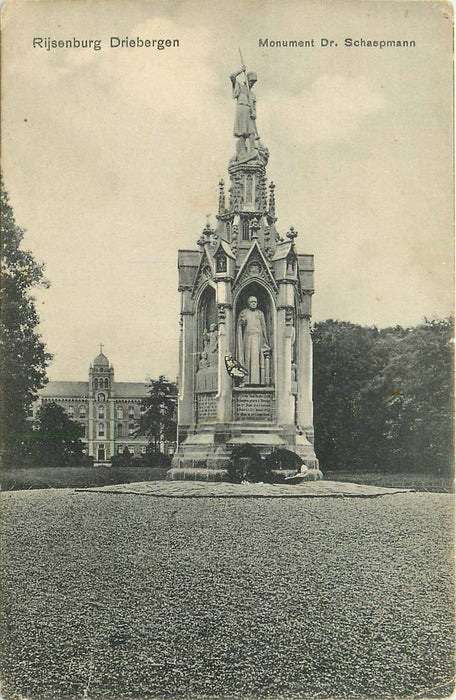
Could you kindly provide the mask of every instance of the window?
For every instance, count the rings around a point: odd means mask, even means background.
[[[242,222],[242,229],[241,227],[242,235],[242,240],[250,240],[250,231],[249,220],[247,219],[243,219]]]
[[[140,409],[140,413],[142,414],[146,411],[146,407],[142,404],[141,403]]]
[[[135,428],[135,427],[133,423],[130,423],[128,427],[130,437],[134,432]]]
[[[117,410],[117,416],[119,419],[123,419],[124,415],[123,412],[123,408],[121,407],[117,407],[116,412]]]
[[[117,427],[117,435],[118,437],[122,437],[123,435],[123,427],[122,423],[119,423]]]
[[[106,397],[104,393],[99,393],[97,396],[97,401],[102,402],[104,402],[106,399]]]
[[[99,423],[98,426],[98,437],[104,437],[105,435],[105,428],[104,423]]]
[[[99,379],[95,378],[93,383],[93,387],[95,390],[98,389],[98,380]]]
[[[71,418],[75,417],[74,416],[74,406],[70,405],[72,406],[68,406],[67,411],[68,416]]]
[[[128,412],[129,418],[133,418],[135,417],[134,406],[129,406]]]
[[[223,273],[227,271],[227,260],[226,256],[222,253],[220,253],[216,258],[216,271],[219,273]]]
[[[123,453],[124,447],[123,445],[118,445],[117,448],[117,454],[121,455]]]
[[[109,381],[107,377],[106,379],[105,377],[104,384],[105,389],[108,389],[109,385]]]
[[[145,445],[144,444],[141,448],[141,454],[146,454],[147,452],[147,446]]]
[[[105,418],[105,407],[103,406],[99,406],[98,409],[98,418],[103,419]]]
[[[128,448],[129,451],[132,456],[134,456],[135,452],[134,445],[129,445]]]
[[[80,418],[85,418],[86,416],[86,407],[84,406],[80,406],[79,409],[79,414]]]

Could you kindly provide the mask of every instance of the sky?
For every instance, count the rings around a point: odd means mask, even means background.
[[[2,167],[18,225],[26,229],[24,244],[45,267],[50,289],[35,291],[41,321],[40,330],[54,359],[49,369],[50,380],[84,380],[101,341],[119,381],[139,381],[162,374],[177,377],[179,302],[177,287],[177,250],[194,248],[207,219],[215,223],[219,179],[228,180],[227,165],[234,152],[233,124],[235,104],[231,97],[230,73],[240,68],[239,47],[249,70],[256,70],[257,126],[263,143],[271,150],[267,177],[275,182],[279,231],[284,235],[292,224],[298,232],[297,252],[315,254],[314,322],[330,318],[383,327],[398,324],[406,326],[453,313],[452,6],[443,2],[267,0],[158,1],[11,0],[3,6]],[[111,48],[109,38],[179,39],[179,47],[160,49],[143,47]],[[101,40],[101,49],[33,47],[33,38]],[[344,39],[415,40],[415,48],[346,47]],[[314,40],[313,48],[259,46],[265,40]],[[332,39],[338,46],[321,46],[321,39]]]

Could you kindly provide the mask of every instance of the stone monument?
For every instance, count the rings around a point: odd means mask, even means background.
[[[236,150],[228,166],[230,185],[226,194],[224,180],[219,182],[217,225],[214,229],[207,222],[198,241],[199,250],[180,250],[178,255],[179,287],[181,298],[178,416],[178,445],[168,477],[176,479],[195,478],[219,481],[228,463],[232,449],[244,443],[251,443],[265,456],[277,448],[289,449],[298,454],[308,469],[318,468],[313,443],[311,300],[314,291],[312,255],[298,253],[295,244],[297,233],[292,226],[283,238],[276,228],[275,185],[267,182],[266,168],[270,153],[260,140],[256,120],[256,99],[252,89],[258,77],[244,68],[230,76],[232,95],[236,102],[234,130]],[[231,365],[240,369],[231,371]]]

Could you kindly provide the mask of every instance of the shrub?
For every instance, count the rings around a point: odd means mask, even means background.
[[[266,457],[264,461],[269,471],[299,471],[302,464],[302,460],[295,452],[286,449],[276,448]]]
[[[126,447],[122,454],[111,457],[110,461],[112,467],[118,468],[139,467],[150,468],[163,467],[167,467],[170,465],[171,461],[170,457],[159,452],[148,452],[140,457],[133,457]]]
[[[147,450],[149,451],[139,459],[139,464],[145,467],[169,467],[171,463],[171,457],[160,452],[156,452]]]
[[[242,481],[257,482],[273,482],[273,477],[271,471],[262,459],[258,449],[247,442],[233,449],[230,458],[230,462],[228,468],[228,480],[232,483],[241,483]]]

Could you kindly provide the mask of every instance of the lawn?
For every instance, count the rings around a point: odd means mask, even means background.
[[[444,494],[412,493],[369,499],[180,499],[51,490],[6,493],[3,497],[4,625],[4,697],[46,698],[203,698],[442,697],[452,692],[453,666],[452,496]]]
[[[142,481],[162,480],[166,478],[167,467],[104,467],[82,466],[84,467],[30,468],[3,470],[2,475],[2,489],[6,491],[13,490],[60,488],[84,488],[92,486],[102,486],[110,484],[118,484]]]
[[[339,481],[345,481],[372,485],[376,486],[406,488],[426,492],[454,493],[454,480],[452,476],[435,474],[407,472],[391,472],[357,471],[325,471],[324,474],[325,479]]]

